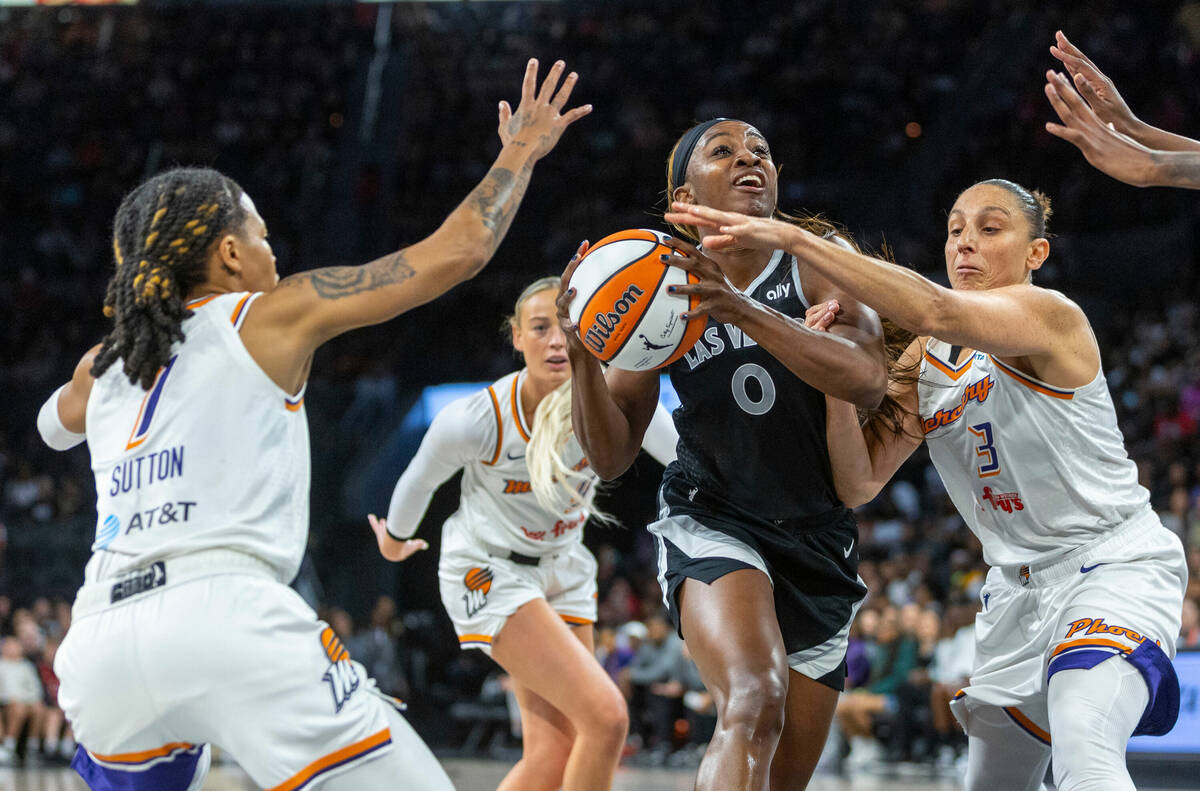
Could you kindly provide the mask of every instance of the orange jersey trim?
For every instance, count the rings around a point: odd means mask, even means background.
[[[252,295],[248,293],[239,301],[231,315],[230,322],[236,326],[239,318],[247,302]]]
[[[460,643],[469,642],[480,642],[488,644],[492,643],[493,639],[491,636],[479,634],[465,634],[458,637]]]
[[[573,626],[586,625],[590,625],[594,623],[592,620],[574,616],[559,614],[563,621]]]
[[[280,785],[274,786],[266,791],[295,791],[323,772],[359,757],[391,742],[390,729],[386,728],[381,731],[355,743],[325,756],[312,763]]]
[[[1041,728],[1015,707],[1005,707],[1004,710],[1017,724],[1037,739],[1048,745],[1051,744],[1051,737],[1049,733]]]
[[[1115,641],[1097,638],[1091,638],[1087,639],[1082,639],[1064,643],[1055,648],[1051,655],[1052,658],[1065,651],[1075,648],[1087,646],[1107,647],[1117,649],[1124,653],[1128,653],[1132,650],[1127,646],[1121,643]]]
[[[302,396],[298,401],[294,402],[288,399],[285,399],[285,406],[288,411],[297,412],[301,409],[304,403],[304,399]]]
[[[511,403],[514,420],[516,426],[519,434],[527,443],[530,438],[522,423],[521,414],[518,403],[518,393],[520,377],[519,374],[514,380],[511,395]]]
[[[176,751],[192,749],[195,745],[181,742],[179,743],[170,743],[156,749],[137,752],[109,755],[104,755],[96,753],[91,753],[92,757],[99,761],[110,763],[126,763],[130,764],[141,763],[157,758],[164,757]]]
[[[990,354],[990,359],[997,365],[998,369],[1028,388],[1045,395],[1064,400],[1071,400],[1074,396],[1074,391],[1053,388],[1026,375],[999,360]]]
[[[952,380],[956,381],[972,367],[974,360],[974,352],[969,356],[966,363],[956,369],[949,364],[939,359],[926,350],[924,356],[926,360]]]
[[[493,387],[489,386],[487,390],[491,400],[496,421],[498,434],[496,444],[495,452],[491,460],[482,462],[482,463],[490,466],[496,464],[500,457],[503,441],[503,424],[497,397]]]
[[[223,294],[215,294],[191,301],[184,306],[189,309],[190,309],[202,306],[222,295]]]

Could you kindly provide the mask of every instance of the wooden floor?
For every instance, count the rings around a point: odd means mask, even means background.
[[[927,768],[901,764],[848,777],[818,775],[809,786],[810,791],[945,791],[962,787],[952,778],[934,778]],[[0,768],[0,791],[86,791],[86,786],[72,771],[64,769],[24,768]],[[691,791],[695,779],[695,769],[640,769],[623,767],[618,774],[612,791]],[[511,764],[496,761],[448,759],[444,764],[458,791],[493,791]],[[212,769],[204,786],[204,791],[253,791],[258,788],[236,767],[218,766]],[[1141,791],[1157,791],[1144,785],[1138,784]],[[1198,787],[1187,783],[1179,785],[1171,784],[1176,787]]]
[[[72,771],[61,769],[0,769],[0,791],[86,791],[86,786]],[[691,791],[695,778],[695,770],[621,768],[613,787],[614,791]],[[825,777],[814,779],[809,791],[881,791],[885,789],[901,791],[940,791],[959,788],[956,783],[863,776],[851,780]],[[444,763],[458,791],[493,791],[509,768],[504,762],[450,759]],[[258,788],[236,767],[214,767],[203,787],[204,791],[251,791]]]

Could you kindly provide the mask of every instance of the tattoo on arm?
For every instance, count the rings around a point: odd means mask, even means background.
[[[307,279],[321,299],[337,299],[376,289],[408,280],[416,273],[406,262],[404,250],[361,266],[342,266],[317,269],[282,281],[280,285],[298,284]]]
[[[1155,152],[1152,156],[1152,160],[1160,167],[1162,176],[1161,183],[1164,185],[1195,189],[1200,189],[1200,153],[1192,152],[1176,152]]]
[[[503,168],[493,168],[484,180],[472,193],[469,200],[479,212],[483,223],[493,234],[489,255],[495,250],[506,233],[529,184],[532,170],[532,162],[523,167],[516,173]]]

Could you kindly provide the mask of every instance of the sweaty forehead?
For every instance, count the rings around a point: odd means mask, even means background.
[[[744,122],[738,121],[727,121],[715,125],[705,133],[703,140],[705,144],[721,136],[731,137],[737,139],[742,139],[746,137],[757,137],[765,142],[766,138],[754,127]]]
[[[978,185],[963,192],[958,198],[947,217],[958,215],[978,215],[994,212],[1010,217],[1021,215],[1021,209],[1014,196],[1005,189],[992,185]]]

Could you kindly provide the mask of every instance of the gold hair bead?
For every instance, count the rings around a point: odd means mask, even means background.
[[[200,225],[192,229],[192,233],[198,236],[206,232],[209,226],[206,225]]]
[[[103,314],[107,317],[110,318],[114,317],[115,313],[114,309],[109,305],[105,305],[102,310]]]
[[[154,228],[156,225],[167,212],[169,210],[165,207],[162,207],[155,212],[152,219],[151,228]]]
[[[153,231],[145,238],[145,249],[149,249],[153,244],[159,235],[159,231]]]

